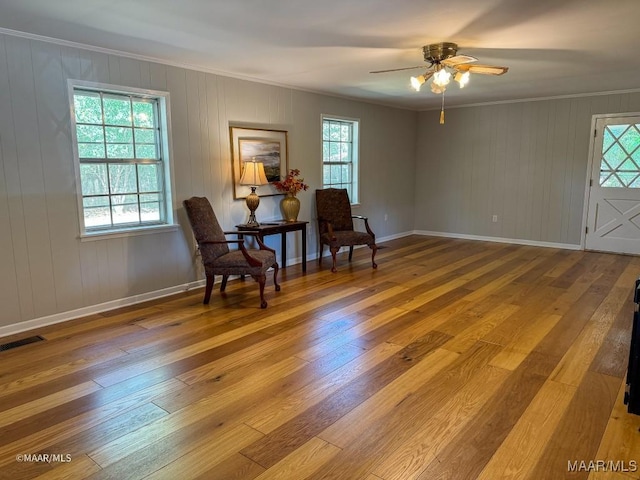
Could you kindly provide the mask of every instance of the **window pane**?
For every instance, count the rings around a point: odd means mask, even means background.
[[[85,163],[80,165],[81,183],[82,192],[83,196],[96,195],[104,195],[109,193],[107,173],[107,168],[105,164],[95,163]]]
[[[134,101],[133,104],[134,117],[133,118],[135,126],[140,127],[145,127],[154,128],[154,119],[153,104],[149,102]]]
[[[339,162],[340,160],[340,144],[338,143],[330,143],[329,150],[330,161],[333,162]]]
[[[113,224],[132,223],[136,223],[140,221],[138,202],[138,195],[114,195],[112,198],[112,210]]]
[[[328,121],[324,121],[323,124],[323,140],[329,140],[330,136],[330,124]]]
[[[133,143],[133,133],[131,128],[119,127],[105,127],[106,142],[111,143]]]
[[[341,181],[344,182],[350,183],[352,181],[351,176],[351,169],[350,165],[342,165],[341,168]]]
[[[155,130],[151,129],[147,129],[135,128],[135,140],[136,144],[143,143],[154,144],[156,143],[155,134]]]
[[[331,168],[331,183],[334,184],[339,184],[341,181],[341,166],[339,165],[332,165]]]
[[[84,218],[85,228],[94,227],[92,228],[98,227],[111,226],[111,220],[110,211],[109,207],[91,207],[89,208],[84,208]]]
[[[157,202],[150,202],[148,203],[141,203],[140,208],[141,206],[141,219],[144,221],[159,221],[161,217],[160,210],[160,204]]]
[[[156,193],[152,193],[154,194],[142,194],[138,197],[140,197],[140,202],[143,203],[148,203],[159,202],[160,200],[160,194]]]
[[[158,165],[154,164],[138,165],[139,187],[139,192],[156,192],[161,190],[159,183],[158,175],[159,171]]]
[[[323,168],[323,184],[327,185],[331,183],[331,174],[330,176],[331,171],[331,167],[328,165],[324,165]]]
[[[126,159],[130,159],[134,158],[133,148],[133,144],[107,144],[107,157],[110,158]]]
[[[155,145],[146,145],[136,145],[135,150],[135,154],[136,158],[143,159],[157,159],[158,157]]]
[[[106,196],[88,197],[83,198],[83,206],[86,207],[104,207],[104,206],[108,207],[110,204],[109,200],[109,196],[104,195]]]
[[[347,143],[341,143],[340,146],[340,161],[345,162],[350,162],[351,160],[351,144]]]
[[[113,225],[118,224],[139,223],[140,221],[139,208],[137,202],[133,203],[118,205],[114,205],[112,209]]]
[[[74,94],[74,107],[76,122],[81,123],[102,124],[102,109],[100,97],[98,93],[93,93],[84,92]]]
[[[341,124],[341,141],[345,142],[349,142],[351,139],[351,129],[350,125],[343,124],[342,126]]]
[[[103,100],[104,110],[104,118],[105,124],[112,125],[116,125],[131,126],[131,104],[128,98],[114,97],[110,97],[105,95]]]
[[[78,142],[104,142],[104,134],[102,126],[86,125],[78,125],[76,130]]]
[[[339,141],[341,137],[341,130],[340,125],[335,123],[331,123],[330,126],[330,140],[335,141]]]
[[[103,143],[78,143],[78,154],[80,158],[105,158],[105,149]]]
[[[133,193],[137,193],[136,166],[131,164],[109,164],[109,178],[111,186],[111,192],[114,194]]]

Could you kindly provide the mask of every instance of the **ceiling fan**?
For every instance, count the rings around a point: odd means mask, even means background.
[[[459,54],[457,44],[449,42],[443,42],[423,46],[424,60],[430,64],[423,74],[416,77],[411,77],[411,85],[418,92],[422,85],[433,77],[430,88],[432,92],[443,95],[440,123],[444,123],[444,93],[452,75],[461,88],[467,84],[471,73],[489,75],[502,75],[508,71],[508,67],[490,65],[472,64],[478,60],[471,56]],[[369,73],[383,73],[424,68],[424,65],[394,69],[373,71]]]

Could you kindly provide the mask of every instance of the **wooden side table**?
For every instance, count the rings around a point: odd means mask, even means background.
[[[286,232],[302,231],[302,271],[306,272],[307,241],[306,238],[306,225],[310,222],[306,221],[289,222],[282,220],[279,221],[275,221],[262,223],[258,226],[237,225],[236,228],[239,232],[237,237],[242,240],[244,236],[240,231],[249,231],[254,232],[263,242],[265,236],[277,234],[281,234],[281,267],[286,267],[286,260],[287,256],[286,251]]]

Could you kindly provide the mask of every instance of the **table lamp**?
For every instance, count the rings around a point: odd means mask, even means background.
[[[250,211],[250,217],[247,226],[255,227],[260,226],[256,219],[255,212],[259,205],[260,199],[256,192],[256,188],[261,185],[264,185],[269,183],[266,177],[263,162],[256,162],[254,157],[252,161],[248,161],[243,164],[244,168],[240,180],[240,185],[246,185],[251,187],[251,192],[246,198],[246,202],[247,206]]]

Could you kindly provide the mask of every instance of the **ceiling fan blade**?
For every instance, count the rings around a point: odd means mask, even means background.
[[[471,63],[477,61],[477,58],[467,55],[458,55],[442,60],[441,63],[449,67],[454,67],[457,65]]]
[[[424,65],[409,67],[383,70],[373,71],[368,72],[370,73],[385,73],[399,71],[408,70],[427,67],[427,66],[423,64]]]
[[[463,64],[459,65],[455,65],[455,69],[462,72],[468,72],[480,74],[495,75],[502,75],[508,71],[508,67],[488,65],[472,65]]]

